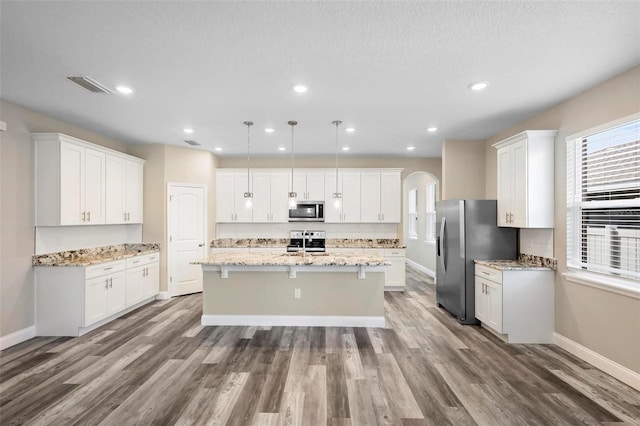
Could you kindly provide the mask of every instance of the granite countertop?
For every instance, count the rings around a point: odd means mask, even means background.
[[[213,240],[210,245],[211,248],[285,248],[291,241],[287,238],[257,238],[253,239],[249,238],[240,239],[228,238]],[[400,245],[399,239],[326,239],[325,244],[327,248],[407,248],[405,246]]]
[[[150,243],[137,243],[133,244],[128,243],[124,244],[84,249],[75,250],[36,255],[32,256],[32,266],[85,266],[119,260],[137,256],[159,252],[160,248],[160,244]]]
[[[552,270],[551,267],[538,264],[537,263],[524,261],[519,259],[520,260],[475,260],[476,264],[488,267],[494,269],[502,271],[529,270]]]
[[[357,253],[351,253],[329,254],[327,253],[302,255],[297,253],[255,253],[232,252],[228,253],[218,253],[191,263],[212,266],[320,266],[385,266],[392,265],[379,254]]]

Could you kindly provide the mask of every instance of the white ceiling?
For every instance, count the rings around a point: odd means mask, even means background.
[[[289,119],[300,122],[295,131],[295,153],[334,154],[336,130],[330,122],[339,119],[357,131],[340,134],[340,143],[352,147],[347,155],[407,155],[439,158],[443,139],[483,139],[640,63],[640,2],[531,1],[483,2],[309,2],[53,1],[35,2],[1,1],[1,98],[126,142],[184,145],[183,139],[196,139],[204,149],[224,148],[220,155],[246,155],[246,120],[253,120],[251,151],[263,155],[288,155],[277,150],[278,145],[290,146]],[[93,94],[65,79],[72,75],[88,75],[111,88],[121,83],[137,89],[133,96]],[[482,94],[470,91],[466,86],[482,79],[492,83]],[[300,82],[310,89],[301,96],[291,88]],[[183,127],[195,128],[194,135],[184,135]],[[425,131],[430,125],[439,127],[435,134]],[[265,134],[264,127],[274,127],[275,133]],[[405,150],[408,144],[417,147],[412,153]]]

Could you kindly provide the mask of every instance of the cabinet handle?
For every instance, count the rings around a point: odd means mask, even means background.
[[[112,288],[112,278],[109,278],[109,287]]]
[[[82,219],[80,220],[85,221],[86,221],[86,212],[82,212]]]
[[[91,211],[87,212],[87,222],[90,222],[91,218],[90,220],[90,212]]]
[[[490,276],[491,274],[485,271],[481,271],[482,274]]]
[[[108,289],[109,287],[109,279],[106,279],[105,282],[105,289]]]
[[[510,219],[510,223],[513,223],[513,214],[511,213],[509,213]]]
[[[506,211],[505,214],[505,223],[509,223],[509,215]]]
[[[382,217],[383,222],[384,220],[384,213],[382,213],[381,215]]]
[[[130,212],[128,212],[127,215],[127,221],[130,221]]]
[[[123,220],[126,221],[127,219],[127,215],[125,211],[123,214]]]
[[[109,267],[106,267],[102,269],[105,270],[105,271],[113,269],[113,266]]]

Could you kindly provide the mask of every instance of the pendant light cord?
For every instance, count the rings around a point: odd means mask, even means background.
[[[294,138],[294,126],[298,124],[297,121],[291,121],[287,122],[291,127],[291,189],[290,193],[293,194],[294,192]]]
[[[250,128],[254,123],[251,121],[245,121],[244,123],[247,127],[247,191],[245,197],[251,197],[252,195],[250,189]]]
[[[332,122],[335,126],[336,130],[336,144],[335,151],[336,183],[336,190],[334,196],[336,196],[339,194],[338,173],[338,159],[339,137],[339,126],[343,122],[339,120],[336,120]]]

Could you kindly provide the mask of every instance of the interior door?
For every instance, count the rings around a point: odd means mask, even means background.
[[[206,256],[206,187],[201,185],[175,184],[169,184],[169,290],[170,296],[183,295],[202,291],[202,271],[200,266],[189,263]]]

